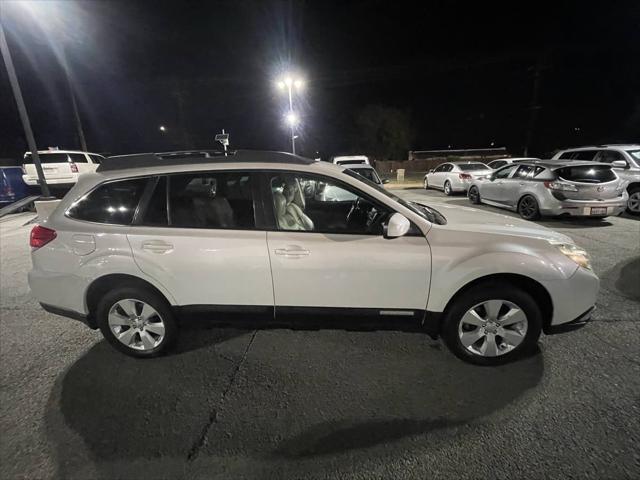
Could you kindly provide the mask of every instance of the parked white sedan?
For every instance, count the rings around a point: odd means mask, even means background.
[[[493,365],[509,361],[534,348],[541,332],[549,333],[586,321],[594,307],[600,281],[590,268],[588,255],[567,236],[517,219],[461,207],[442,207],[442,213],[431,207],[405,201],[347,168],[281,153],[241,151],[216,159],[176,154],[153,154],[107,158],[95,174],[82,175],[54,212],[30,233],[33,267],[28,278],[33,295],[47,311],[77,319],[100,331],[115,348],[134,357],[152,357],[167,351],[176,340],[180,323],[201,314],[207,320],[236,324],[248,320],[254,327],[282,324],[346,328],[355,324],[424,332],[442,339],[459,358],[476,364]],[[326,188],[341,189],[352,195],[347,201],[329,200],[322,194]]]
[[[433,188],[443,190],[446,195],[452,195],[455,193],[461,193],[466,192],[472,180],[481,176],[486,175],[491,173],[491,168],[484,163],[476,162],[448,162],[440,165],[434,169],[429,171],[424,177],[424,189]]]

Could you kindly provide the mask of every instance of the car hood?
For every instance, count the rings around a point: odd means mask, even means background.
[[[448,204],[430,203],[427,206],[437,209],[447,220],[447,224],[443,227],[466,232],[518,236],[558,242],[574,243],[572,239],[566,235],[528,221],[501,214],[488,212],[475,208]]]

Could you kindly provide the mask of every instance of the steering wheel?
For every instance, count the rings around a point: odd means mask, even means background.
[[[371,232],[375,230],[376,225],[382,221],[382,217],[381,212],[376,209],[374,205],[358,196],[358,198],[353,201],[351,208],[347,215],[346,221],[348,227],[352,227],[366,229],[367,232]]]

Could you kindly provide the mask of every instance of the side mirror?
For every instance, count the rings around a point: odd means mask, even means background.
[[[429,174],[434,172],[434,169],[430,169],[428,172]]]
[[[611,163],[611,164],[613,168],[621,168],[625,169],[629,168],[629,167],[626,161],[622,160],[616,160]]]
[[[391,181],[389,179],[385,178],[383,179],[382,180],[382,184],[387,184]]]
[[[409,220],[406,217],[399,213],[394,213],[389,219],[387,223],[383,226],[384,238],[395,238],[403,236],[409,231],[411,225]]]

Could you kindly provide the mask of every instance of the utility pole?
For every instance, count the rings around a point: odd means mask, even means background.
[[[50,196],[50,192],[41,165],[35,140],[26,108],[12,59],[6,39],[2,24],[0,21],[0,48],[16,103],[27,141],[37,173],[42,194],[47,200]]]
[[[542,107],[539,103],[539,91],[543,69],[546,68],[546,55],[540,55],[534,71],[534,79],[532,97],[531,103],[529,108],[530,112],[529,124],[527,130],[523,155],[527,157],[530,150],[539,113]]]
[[[62,64],[64,71],[72,106],[77,134],[82,151],[87,152],[88,150],[77,104],[75,92],[71,80],[65,51],[63,46],[62,48]]]

